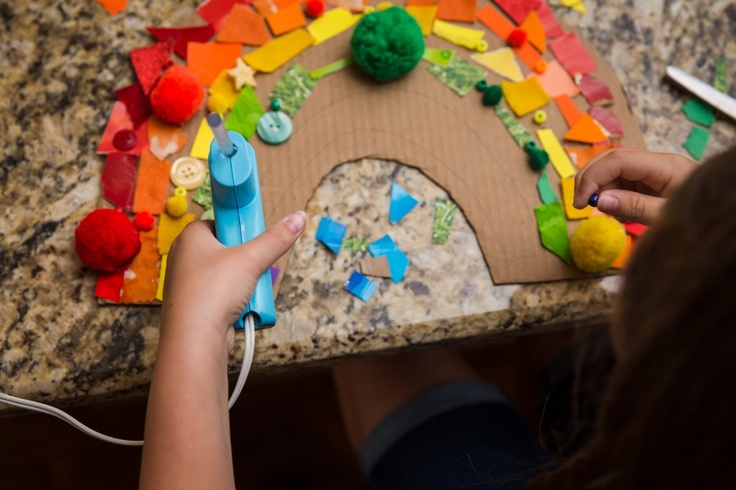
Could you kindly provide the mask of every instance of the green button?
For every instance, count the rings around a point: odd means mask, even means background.
[[[260,138],[266,143],[275,145],[283,143],[289,139],[293,130],[292,120],[284,113],[280,111],[270,111],[259,118],[257,126],[257,132]]]

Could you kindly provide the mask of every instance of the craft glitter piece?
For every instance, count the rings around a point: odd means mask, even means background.
[[[317,80],[311,77],[309,71],[297,63],[293,63],[276,84],[269,96],[272,99],[278,99],[281,104],[281,110],[293,118],[299,110],[316,86]]]
[[[448,241],[451,228],[457,208],[457,205],[449,199],[437,198],[435,201],[435,210],[434,214],[432,235],[431,242],[434,244],[444,244]]]
[[[209,171],[203,183],[197,189],[194,193],[192,199],[194,202],[202,206],[206,210],[213,209],[213,207],[210,176]]]
[[[499,104],[495,106],[496,112],[508,130],[508,131],[522,149],[526,143],[533,142],[533,136],[525,129],[523,125],[516,120],[512,114]]]
[[[428,66],[428,71],[436,77],[443,83],[461,96],[464,96],[474,88],[476,83],[487,75],[487,72],[475,66],[458,56],[455,56],[449,64],[445,67],[440,65],[432,64]]]
[[[349,237],[344,240],[342,248],[346,250],[358,252],[367,252],[370,244],[371,244],[371,240],[368,238],[353,237]]]

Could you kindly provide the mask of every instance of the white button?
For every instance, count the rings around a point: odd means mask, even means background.
[[[188,190],[193,190],[199,187],[205,180],[207,173],[207,169],[205,164],[199,160],[193,157],[183,157],[176,160],[173,164],[170,171],[170,178],[173,184],[178,187],[182,187]]]

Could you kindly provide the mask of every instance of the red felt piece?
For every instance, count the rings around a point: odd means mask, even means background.
[[[597,68],[595,61],[591,58],[575,33],[569,33],[547,44],[552,51],[560,63],[573,78],[578,74],[586,74],[595,71]]]
[[[187,59],[187,47],[189,42],[208,42],[216,32],[215,27],[211,24],[202,26],[174,28],[162,27],[146,27],[150,34],[159,41],[166,41],[170,39],[175,39],[173,48],[174,52],[183,59]]]
[[[251,2],[237,0],[207,0],[199,5],[196,10],[197,14],[203,19],[209,23],[214,27],[215,31],[219,31],[219,30],[227,15],[236,3],[247,4]]]
[[[564,35],[564,31],[558,23],[554,14],[545,0],[541,0],[538,7],[535,9],[542,23],[547,40],[553,39]]]
[[[135,131],[137,143],[134,147],[126,151],[121,151],[117,149],[113,143],[115,135],[120,131],[126,129],[133,129],[133,124],[125,106],[122,102],[116,101],[113,106],[108,122],[97,149],[97,153],[101,154],[114,153],[120,153],[132,155],[139,155],[143,150],[148,148],[148,123],[141,124]]]
[[[135,188],[138,157],[134,155],[130,155],[117,153],[109,153],[106,159],[104,169],[101,176],[101,184],[103,191],[103,196],[108,200],[117,206],[127,211],[132,210],[133,199]]]
[[[162,70],[166,68],[172,63],[171,58],[171,54],[173,49],[174,39],[168,39],[168,40],[133,50],[130,53],[130,58],[138,79],[145,95],[149,95],[159,78]]]
[[[176,65],[166,70],[159,82],[151,93],[151,106],[154,114],[168,122],[180,125],[187,121],[199,108],[203,102],[205,93],[204,88],[199,81],[198,77],[185,67]]]
[[[603,107],[594,106],[589,109],[589,114],[609,132],[612,137],[622,137],[624,133],[620,120],[613,112]]]
[[[519,26],[526,18],[530,11],[537,9],[540,3],[540,0],[494,0],[497,5]]]
[[[649,226],[638,223],[629,222],[624,223],[624,227],[627,233],[635,237],[639,237],[645,233]]]
[[[604,81],[587,74],[582,76],[579,86],[582,94],[589,104],[594,105],[609,105],[613,103],[613,96],[611,91]]]
[[[517,48],[521,47],[525,43],[527,39],[527,33],[522,29],[517,28],[512,31],[507,41],[509,46]]]
[[[125,104],[129,116],[133,124],[134,128],[137,128],[147,120],[151,113],[150,104],[140,84],[134,84],[114,91],[117,99]]]
[[[79,224],[75,230],[75,250],[83,263],[94,269],[107,272],[117,271],[127,264],[140,251],[141,243],[138,231],[122,211],[109,209],[97,209],[88,214]]]
[[[125,270],[123,269],[113,272],[98,272],[97,281],[94,294],[96,298],[105,299],[117,303],[119,302],[121,295]]]
[[[155,223],[155,219],[154,215],[147,211],[143,211],[136,214],[133,221],[134,226],[140,231],[150,231],[154,227]]]

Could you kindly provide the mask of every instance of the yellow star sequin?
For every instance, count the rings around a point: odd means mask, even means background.
[[[249,85],[256,88],[255,71],[251,67],[244,62],[242,58],[238,58],[237,61],[236,67],[227,71],[228,75],[233,78],[233,81],[237,90],[240,90],[245,85]]]

